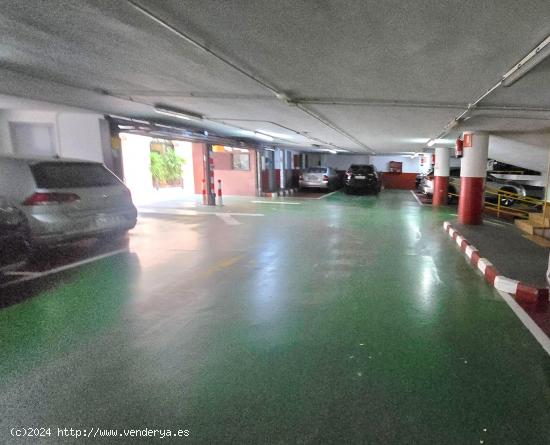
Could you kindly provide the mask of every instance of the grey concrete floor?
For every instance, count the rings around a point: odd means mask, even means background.
[[[484,224],[476,226],[467,226],[452,220],[450,221],[455,229],[480,251],[482,256],[486,258],[494,264],[499,273],[509,278],[518,280],[524,283],[540,287],[547,287],[546,276],[549,259],[550,249],[540,246],[525,238],[519,230],[514,225],[487,218]]]

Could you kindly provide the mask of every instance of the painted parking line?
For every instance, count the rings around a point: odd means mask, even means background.
[[[338,193],[338,190],[334,191],[330,193],[324,195],[318,198],[315,199],[323,199],[335,194],[336,193]]]
[[[241,216],[248,217],[263,217],[265,214],[255,213],[249,213],[227,212],[202,212],[194,210],[188,210],[172,208],[138,208],[138,212],[144,214],[174,215],[189,216],[217,215]]]
[[[424,205],[420,200],[414,191],[410,190],[411,193],[420,206],[423,206]]]
[[[500,295],[520,320],[546,352],[550,356],[550,340],[546,334],[542,330],[514,299],[510,294],[497,290]]]
[[[484,223],[502,227],[514,225],[503,221],[496,221],[485,218],[484,221]]]
[[[300,205],[303,203],[297,202],[293,202],[275,201],[265,201],[253,200],[252,203],[265,204],[271,204],[290,205]]]
[[[23,272],[20,274],[25,274],[22,278],[11,281],[0,285],[0,288],[4,288],[10,286],[24,282],[40,278],[82,266],[113,256],[128,252],[128,249],[119,249],[114,251],[92,257],[88,258],[72,263],[54,268],[46,271],[38,272]]]
[[[241,225],[241,222],[240,222],[234,218],[230,214],[226,214],[218,213],[215,215],[220,218],[222,221],[228,225]]]

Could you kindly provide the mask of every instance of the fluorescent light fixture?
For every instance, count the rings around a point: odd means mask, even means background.
[[[275,138],[286,139],[293,139],[293,137],[291,135],[280,133],[270,131],[259,129],[258,132],[262,134],[271,136]]]
[[[270,141],[270,142],[274,140],[274,138],[268,135],[264,134],[260,132],[254,132],[254,136],[258,138],[263,140]]]
[[[505,88],[511,86],[529,72],[550,55],[550,36],[547,36],[542,42],[504,75],[502,79],[502,84]]]
[[[433,147],[431,146],[435,145],[436,141],[434,139],[430,139],[427,144],[428,147]]]
[[[430,138],[404,138],[403,141],[407,143],[414,143],[425,144],[430,141]]]
[[[167,108],[156,105],[154,109],[156,113],[169,116],[174,117],[185,120],[202,120],[203,116],[202,115],[186,111]]]

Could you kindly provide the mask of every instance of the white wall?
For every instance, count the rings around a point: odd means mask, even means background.
[[[13,142],[10,135],[10,123],[15,122],[27,123],[48,124],[53,126],[53,141],[56,154],[62,157],[68,157],[103,162],[103,151],[100,124],[101,115],[88,113],[27,110],[0,110],[0,153],[13,154],[14,150]]]
[[[357,155],[335,154],[321,154],[321,166],[331,167],[340,170],[347,170],[351,164],[370,164],[369,155]]]
[[[103,154],[102,141],[100,129],[100,121],[101,116],[91,114],[75,113],[59,113],[57,117],[57,123],[59,142],[59,153],[61,157],[84,159],[103,162]]]
[[[498,135],[490,134],[489,139],[489,157],[498,161],[537,171],[545,174],[548,163],[548,152],[550,149],[550,133],[499,133]]]
[[[374,165],[379,172],[385,172],[389,171],[389,162],[391,161],[402,162],[402,173],[416,173],[420,172],[420,162],[419,157],[414,158],[408,157],[401,155],[392,155],[382,156],[370,155],[370,163]],[[426,159],[425,165],[429,165],[431,161],[430,162],[431,153]]]

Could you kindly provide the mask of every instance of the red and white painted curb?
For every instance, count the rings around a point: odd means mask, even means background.
[[[443,226],[445,230],[460,248],[461,251],[466,254],[473,266],[478,268],[484,276],[486,281],[498,290],[515,296],[516,300],[527,302],[536,302],[540,300],[548,300],[549,296],[549,291],[548,287],[540,288],[531,285],[525,284],[517,280],[511,279],[499,274],[493,264],[487,259],[482,257],[478,249],[472,245],[451,226],[450,222],[444,222]]]

